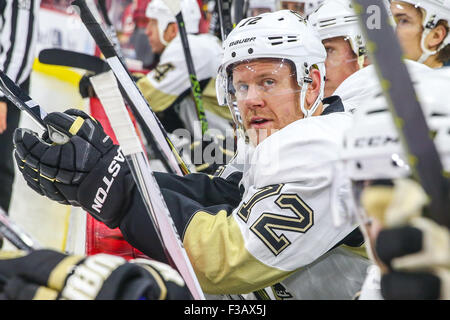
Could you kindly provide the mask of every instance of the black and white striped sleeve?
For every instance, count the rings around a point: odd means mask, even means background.
[[[40,0],[0,0],[0,69],[4,72],[16,83],[20,85],[26,81],[30,74],[35,56],[35,47],[38,34],[38,14],[40,6]]]

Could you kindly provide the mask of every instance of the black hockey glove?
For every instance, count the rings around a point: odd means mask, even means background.
[[[68,204],[82,207],[96,218],[111,228],[117,228],[123,213],[128,192],[134,185],[129,168],[121,151],[105,133],[101,125],[94,119],[80,110],[71,109],[63,113],[57,112],[48,114],[45,119],[45,123],[66,134],[70,137],[70,141],[62,145],[53,144],[46,133],[41,139],[36,133],[26,129],[16,129],[14,136],[15,151],[14,153],[17,164],[28,185],[38,193],[62,204]]]
[[[79,300],[184,300],[192,298],[183,280],[177,272],[169,266],[158,262],[140,259],[129,262],[120,257],[106,254],[99,254],[87,257],[68,255],[52,250],[39,250],[26,255],[21,252],[0,252],[0,300],[54,300],[58,299]]]
[[[450,233],[448,229],[437,224],[427,218],[415,218],[411,226],[405,226],[382,230],[377,237],[376,246],[376,252],[381,261],[389,267],[390,271],[382,275],[381,282],[381,289],[384,299],[393,299],[410,300],[417,299],[421,300],[428,299],[450,299]]]

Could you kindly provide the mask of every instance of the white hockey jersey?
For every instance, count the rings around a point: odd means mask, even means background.
[[[352,112],[359,106],[363,106],[379,92],[381,92],[379,80],[374,65],[370,65],[354,73],[342,82],[333,94],[339,96],[342,100],[346,111]],[[417,77],[426,72],[432,70],[430,67],[412,60],[404,60],[413,81]]]
[[[232,165],[244,169],[241,184],[245,191],[239,206],[231,211],[223,210],[216,212],[198,212],[194,214],[186,227],[183,242],[204,291],[209,294],[243,294],[273,286],[273,293],[267,298],[318,299],[351,299],[361,287],[370,261],[342,247],[333,248],[358,226],[345,224],[335,228],[331,208],[338,205],[339,199],[332,197],[332,187],[348,185],[335,179],[336,164],[339,160],[339,151],[343,132],[351,124],[352,116],[348,113],[339,112],[326,115],[298,120],[267,138],[255,148],[249,148],[244,156],[237,156]],[[243,159],[245,163],[236,163]]]

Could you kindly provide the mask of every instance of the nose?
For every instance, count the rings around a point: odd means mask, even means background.
[[[248,89],[247,95],[245,100],[245,104],[247,108],[258,108],[264,106],[264,101],[261,94],[260,89],[257,85],[250,85]]]

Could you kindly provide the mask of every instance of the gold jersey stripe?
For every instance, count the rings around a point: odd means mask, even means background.
[[[187,227],[183,241],[187,252],[202,288],[206,294],[243,294],[265,288],[282,281],[296,271],[287,271],[274,268],[265,264],[257,259],[246,250],[244,238],[233,216],[227,216],[226,210],[221,210],[216,215],[201,210],[195,214]]]

